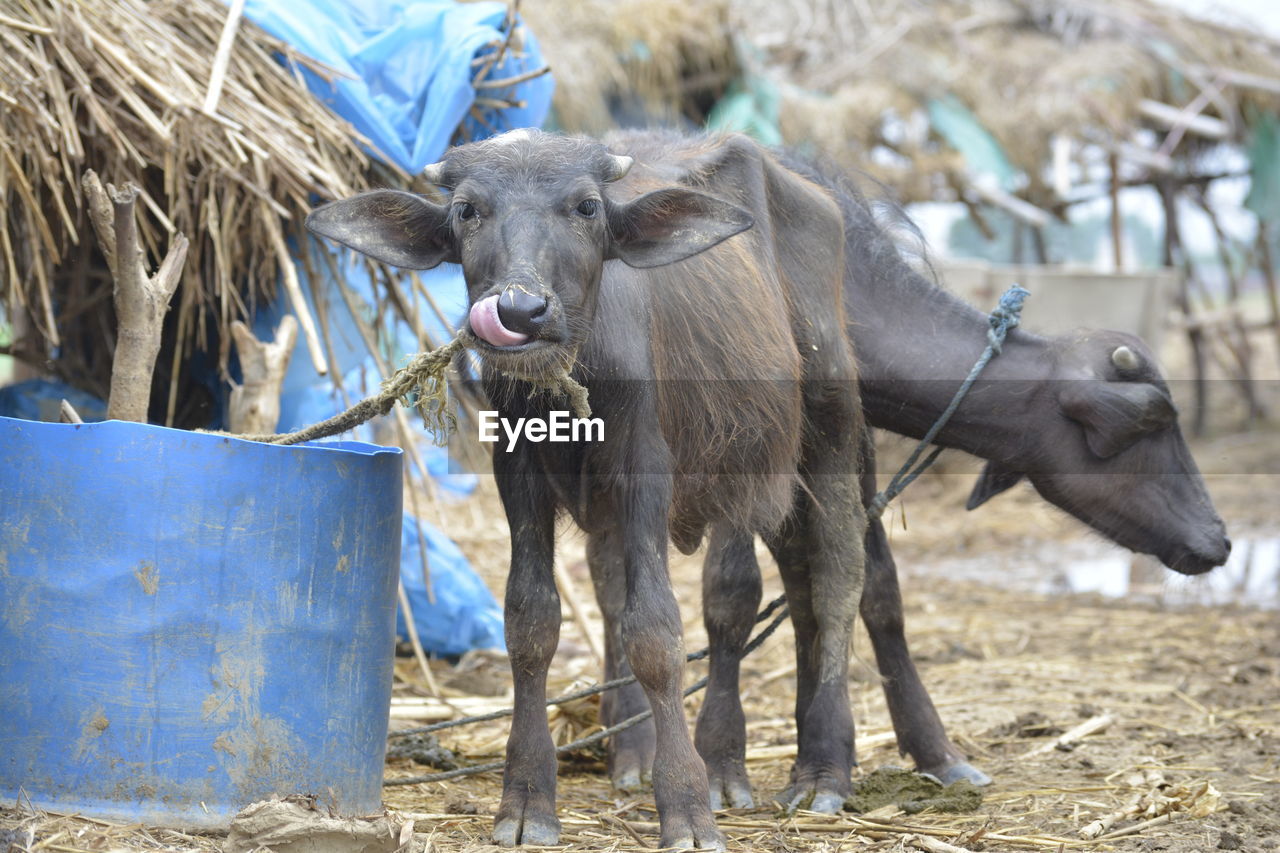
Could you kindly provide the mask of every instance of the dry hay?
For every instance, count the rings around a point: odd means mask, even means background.
[[[555,120],[569,131],[599,134],[615,125],[610,106],[620,101],[642,108],[651,118],[672,121],[683,115],[690,97],[706,90],[722,90],[737,69],[729,21],[731,3],[727,0],[544,0],[524,4],[520,11],[539,40],[557,81],[553,104]]]

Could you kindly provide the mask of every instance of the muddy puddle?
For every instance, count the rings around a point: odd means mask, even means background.
[[[1088,540],[1066,543],[1043,544],[1028,552],[997,554],[981,558],[959,558],[899,565],[905,578],[926,581],[930,576],[972,581],[1043,594],[1095,593],[1108,598],[1161,603],[1170,606],[1219,606],[1228,604],[1271,609],[1280,608],[1280,536],[1244,536],[1236,538],[1228,563],[1204,575],[1189,577],[1169,571],[1153,558],[1132,553],[1104,542]]]

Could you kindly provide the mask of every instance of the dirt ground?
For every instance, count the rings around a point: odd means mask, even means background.
[[[750,738],[749,769],[760,807],[720,814],[731,850],[939,849],[939,841],[967,850],[1267,851],[1280,848],[1280,613],[1239,603],[1200,605],[1193,584],[1152,572],[1142,561],[1116,563],[1133,583],[1124,598],[1065,592],[1054,579],[1071,563],[1104,547],[1092,535],[1021,486],[969,515],[961,509],[976,467],[965,459],[947,459],[940,472],[925,476],[888,515],[906,599],[908,631],[915,657],[954,741],[995,779],[975,813],[906,813],[891,805],[864,815],[782,815],[768,797],[783,788],[794,752],[792,636],[785,625],[745,662],[743,680]],[[1196,442],[1195,452],[1233,539],[1264,542],[1280,539],[1280,432],[1270,429]],[[656,815],[651,795],[620,796],[611,792],[599,752],[585,751],[561,762],[559,796],[567,852],[657,847]],[[502,789],[497,772],[452,781],[386,788],[385,803],[400,820],[412,820],[414,852],[484,850]],[[35,835],[26,849],[65,853],[116,849],[213,850],[223,839],[0,809],[0,829],[29,826]],[[427,513],[452,533],[495,592],[501,592],[507,557],[506,527],[490,481],[482,479],[479,498]],[[595,681],[599,667],[581,630],[600,631],[578,535],[564,535],[563,563],[585,615],[579,624],[567,608],[550,691]],[[898,757],[866,637],[857,637],[852,688],[861,774],[908,761]],[[456,666],[433,660],[432,671],[446,700],[468,714],[509,704],[510,678],[501,655],[475,653]],[[411,716],[435,719],[453,712],[432,697],[414,659],[398,661],[394,729],[421,724]],[[443,732],[439,741],[464,765],[501,759],[508,723],[500,720]],[[672,575],[686,620],[686,648],[700,648],[699,556],[673,559]],[[594,699],[552,712],[556,741],[567,742],[596,728]],[[1102,717],[1110,723],[1067,748],[1053,746],[1063,731]],[[388,760],[389,777],[430,773],[432,769],[402,758]],[[1084,840],[1080,830],[1119,811],[1100,839]],[[767,600],[781,592],[776,575],[764,554]],[[1274,599],[1277,567],[1259,566]],[[903,446],[888,444],[885,471]],[[691,721],[701,701],[697,694],[686,702]],[[702,676],[705,666],[692,664],[686,682]]]

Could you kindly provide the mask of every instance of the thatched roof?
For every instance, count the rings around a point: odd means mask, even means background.
[[[1030,184],[1021,194],[1050,208],[1056,202],[1044,181],[1054,144],[1078,156],[1084,142],[1113,149],[1143,169],[1170,165],[1164,157],[1145,158],[1142,149],[1156,154],[1144,129],[1157,130],[1156,148],[1180,109],[1192,104],[1198,121],[1161,155],[1194,154],[1219,139],[1245,141],[1252,111],[1280,114],[1280,45],[1258,33],[1202,22],[1149,0],[1080,3],[1039,0],[901,0],[873,3],[831,3],[824,0],[689,0],[676,15],[659,3],[654,14],[639,13],[651,32],[635,36],[652,50],[604,56],[597,25],[545,32],[543,44],[558,76],[557,104],[569,129],[594,130],[608,119],[601,114],[600,88],[633,84],[656,65],[669,80],[696,79],[698,64],[724,68],[728,51],[780,97],[776,121],[786,142],[815,145],[849,164],[873,172],[908,200],[949,197],[970,179],[964,157],[924,118],[932,103],[940,101],[971,113]],[[672,99],[667,112],[690,111],[680,85],[650,92]],[[579,4],[574,0],[547,0],[539,14],[553,20]],[[580,73],[561,58],[585,53],[592,59]],[[691,29],[688,18],[711,22]]]
[[[132,180],[144,190],[140,232],[154,259],[161,256],[174,231],[184,232],[192,242],[177,307],[188,329],[203,329],[209,317],[224,324],[244,311],[239,302],[274,290],[285,229],[299,221],[313,193],[335,198],[368,185],[371,165],[358,134],[308,93],[296,70],[275,60],[279,53],[296,66],[308,63],[246,20],[241,22],[216,109],[203,112],[215,52],[229,9],[217,0],[148,3],[143,0],[98,0],[92,3],[64,3],[53,0],[0,1],[0,81],[0,151],[0,267],[9,283],[3,296],[10,307],[23,306],[46,341],[59,344],[52,294],[55,268],[93,238],[83,215],[80,175],[89,168],[116,185]],[[94,298],[93,294],[60,293],[58,299]]]

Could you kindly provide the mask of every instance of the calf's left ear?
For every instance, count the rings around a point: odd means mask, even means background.
[[[430,269],[445,261],[455,260],[447,209],[413,193],[391,190],[377,190],[327,204],[312,211],[306,218],[305,225],[312,232],[352,248],[378,261],[407,269]]]
[[[706,250],[752,226],[753,218],[746,210],[707,194],[684,188],[668,188],[654,191],[611,208],[608,218],[610,241],[607,257],[620,259],[630,266],[640,268],[656,267],[680,261]]]
[[[1087,445],[1098,458],[1108,458],[1132,446],[1143,436],[1172,425],[1176,420],[1176,411],[1166,393],[1154,385],[1146,383],[1092,380],[1070,382],[1058,396],[1064,414],[1084,427]]]

